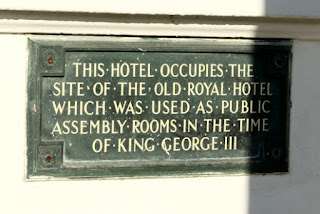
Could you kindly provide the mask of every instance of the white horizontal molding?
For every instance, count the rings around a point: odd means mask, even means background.
[[[278,18],[235,17],[194,16],[141,15],[119,14],[93,14],[33,12],[27,13],[23,12],[13,13],[7,12],[0,14],[0,33],[35,34],[65,34],[88,35],[122,35],[145,36],[163,36],[200,37],[226,37],[265,38],[283,38],[320,40],[320,19],[300,19],[294,18],[290,19]]]

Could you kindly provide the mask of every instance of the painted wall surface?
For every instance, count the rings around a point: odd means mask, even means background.
[[[44,213],[48,214],[65,213],[149,213],[167,213],[209,213],[268,214],[272,213],[291,214],[314,214],[319,213],[320,207],[320,141],[320,116],[319,112],[320,100],[320,71],[319,67],[320,57],[320,41],[294,41],[293,50],[292,87],[292,103],[290,135],[290,174],[281,176],[270,175],[264,176],[242,176],[148,179],[110,180],[64,181],[34,182],[28,182],[24,180],[26,140],[25,134],[26,130],[26,83],[27,61],[27,36],[4,34],[0,36],[1,101],[0,110],[1,117],[0,130],[1,135],[0,160],[1,165],[0,188],[0,213]]]
[[[262,17],[266,16],[297,17],[320,17],[320,1],[316,0],[244,0],[240,1],[234,0],[199,0],[195,1],[171,0],[154,1],[142,0],[129,1],[127,0],[108,1],[102,0],[81,1],[71,0],[69,1],[57,0],[50,2],[39,0],[19,1],[5,0],[0,1],[0,9],[11,10],[32,10],[55,11],[88,12],[119,13],[142,14],[163,14],[194,15],[236,16],[255,16]]]

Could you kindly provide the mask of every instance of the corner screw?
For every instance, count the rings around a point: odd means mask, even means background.
[[[49,56],[47,60],[49,64],[55,63],[54,62],[54,57],[53,56]]]
[[[284,63],[285,65],[285,60],[281,57],[277,57],[274,62],[275,62],[275,66],[279,68],[283,67]]]
[[[52,157],[49,155],[48,154],[45,158],[45,161],[48,163],[52,162]]]
[[[281,150],[278,148],[274,148],[272,151],[272,157],[275,159],[279,158],[281,155]]]

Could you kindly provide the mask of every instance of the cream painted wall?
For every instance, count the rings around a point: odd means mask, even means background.
[[[34,214],[79,213],[134,213],[145,214],[195,213],[207,213],[268,214],[272,213],[291,214],[318,214],[320,209],[320,129],[320,116],[319,112],[320,102],[320,70],[319,66],[320,58],[320,41],[295,40],[293,48],[292,93],[292,102],[290,146],[290,174],[281,176],[238,176],[216,177],[178,178],[111,180],[62,181],[34,182],[26,182],[24,178],[26,141],[25,134],[25,125],[27,54],[27,35],[2,34],[0,38],[0,65],[1,79],[0,90],[1,95],[0,116],[1,120],[0,127],[0,161],[1,165],[0,188],[0,213],[30,213]]]
[[[67,1],[63,0],[48,1],[38,0],[19,1],[15,0],[2,0],[0,3],[0,9],[21,10],[66,11],[76,12],[111,13],[151,14],[161,14],[196,15],[232,16],[254,16],[263,17],[267,16],[286,17],[309,17],[320,18],[320,1],[316,0],[240,0],[199,0],[195,1],[175,0],[164,0],[160,1],[140,0],[131,1],[125,0],[97,0],[85,1],[71,0]]]

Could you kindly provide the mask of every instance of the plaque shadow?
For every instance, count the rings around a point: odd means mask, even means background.
[[[276,128],[277,133],[286,133],[283,137],[270,139],[266,139],[265,152],[267,160],[268,158],[275,166],[282,161],[287,165],[283,167],[287,169],[283,173],[267,174],[262,176],[250,175],[248,179],[248,202],[247,214],[253,214],[288,213],[305,213],[306,211],[301,206],[307,198],[301,198],[301,193],[296,192],[292,186],[294,174],[297,172],[292,171],[291,151],[294,146],[292,141],[292,129],[290,121],[292,119],[290,115],[292,110],[291,97],[291,65],[292,61],[291,50],[288,56],[289,57],[283,60],[287,73],[281,74],[284,70],[276,66],[271,69],[273,76],[278,76],[281,83],[281,87],[285,88],[286,95],[281,95],[284,99],[279,100],[279,105],[283,105],[287,107],[283,110],[279,111],[280,122]],[[289,6],[293,7],[297,5],[299,1],[285,1],[265,0],[265,11],[266,17],[276,13]],[[261,38],[266,30],[262,24],[261,26],[256,32],[257,37]],[[270,61],[270,65],[277,65],[277,57],[283,57],[281,55],[276,56],[273,62]],[[266,19],[277,21],[277,19],[271,17]],[[274,142],[273,146],[269,146],[268,143],[273,141]],[[300,73],[301,79],[304,74]],[[286,143],[281,145],[281,142],[285,142]],[[302,104],[301,100],[298,105]],[[290,39],[286,41],[290,43]],[[253,169],[251,164],[250,169]],[[312,164],[308,162],[307,164]]]

